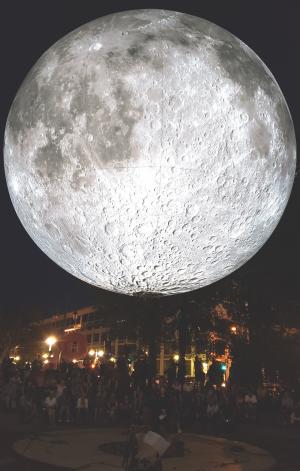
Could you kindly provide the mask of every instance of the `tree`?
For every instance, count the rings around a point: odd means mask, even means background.
[[[260,353],[256,347],[253,343],[248,344],[244,342],[237,339],[232,346],[232,363],[230,371],[230,381],[235,384],[238,384],[244,386],[257,386],[261,381],[261,357]]]
[[[30,323],[39,318],[41,314],[36,308],[28,308],[21,306],[22,307],[17,307],[12,310],[2,308],[0,314],[0,362],[2,362],[10,353],[13,348],[20,344],[24,344],[27,341],[31,340],[31,332]]]
[[[106,316],[106,324],[110,330],[110,337],[129,337],[134,338],[137,344],[137,360],[140,359],[142,349],[148,351],[147,364],[147,375],[149,380],[156,375],[156,358],[159,350],[158,348],[161,340],[162,324],[162,318],[163,312],[159,296],[141,295],[131,299],[130,310],[127,306],[126,313],[123,305],[114,306],[109,309],[109,315]]]

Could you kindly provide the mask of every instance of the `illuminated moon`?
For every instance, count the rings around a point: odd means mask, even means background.
[[[286,102],[271,72],[251,49],[227,31],[205,20],[182,13],[159,10],[135,10],[109,15],[82,26],[53,45],[36,63],[24,81],[12,105],[8,118],[5,137],[5,169],[11,200],[23,226],[41,250],[60,266],[80,279],[104,289],[130,294],[138,292],[172,294],[194,290],[217,281],[240,267],[258,251],[270,236],[278,223],[287,203],[294,179],[296,152],[294,129]]]

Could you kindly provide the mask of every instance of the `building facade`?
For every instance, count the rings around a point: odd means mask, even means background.
[[[24,354],[29,361],[34,357],[44,358],[45,362],[49,362],[49,352],[53,362],[57,363],[63,360],[68,361],[81,362],[91,354],[97,357],[105,357],[115,359],[120,355],[126,355],[133,359],[138,349],[143,352],[143,355],[147,356],[147,345],[140,346],[134,337],[115,335],[107,324],[105,309],[98,306],[88,306],[80,309],[52,316],[31,324],[32,335],[30,348],[24,348]],[[231,362],[229,342],[215,332],[203,332],[199,342],[193,342],[188,346],[185,357],[186,377],[195,377],[195,362],[196,356],[202,363],[204,372],[206,373],[213,359],[226,365],[224,372],[224,381],[228,378]],[[174,338],[169,338],[159,344],[156,362],[156,370],[159,375],[165,375],[171,360],[178,361],[178,350]],[[50,337],[54,337],[56,341],[50,350],[46,341]],[[232,327],[234,330],[233,334],[237,334],[237,327]]]

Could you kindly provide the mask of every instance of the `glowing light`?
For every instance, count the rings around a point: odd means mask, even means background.
[[[115,357],[111,357],[110,360],[111,362],[116,363],[116,358]]]
[[[91,368],[94,369],[96,365],[93,363],[92,365],[91,363]]]
[[[77,325],[73,327],[65,329],[64,330],[65,333],[71,332],[81,329],[80,323],[79,325]]]
[[[222,382],[221,385],[221,387],[225,388],[226,387],[226,383],[224,382]]]
[[[19,90],[6,124],[5,155],[6,175],[12,201],[24,227],[44,252],[60,266],[78,278],[104,289],[126,294],[145,292],[169,295],[199,289],[228,275],[252,257],[267,240],[277,225],[290,195],[295,171],[296,143],[292,121],[283,96],[271,73],[254,53],[230,33],[197,17],[149,8],[141,13],[143,20],[136,19],[136,12],[120,12],[84,25],[52,46],[35,65]],[[152,40],[147,45],[147,60],[155,61],[158,50],[162,67],[144,67],[144,54],[133,54],[135,59],[128,57],[128,45],[138,43],[141,33],[136,25],[139,21],[151,24]],[[58,77],[67,79],[71,91],[81,82],[77,97],[83,108],[74,121],[71,96],[59,82]],[[40,77],[49,77],[54,77],[43,81],[43,94],[30,106],[26,96],[35,92]],[[52,163],[61,162],[54,169],[44,165],[40,153],[49,149]],[[55,62],[62,47],[72,52],[72,61]],[[80,148],[85,165],[82,172],[77,170],[77,158],[70,158]],[[101,108],[113,110],[107,118],[120,126],[107,125],[100,112]],[[57,115],[63,115],[64,126],[71,133],[57,132]],[[115,54],[108,66],[97,52],[102,46],[106,55]],[[120,82],[130,98],[122,103],[118,96]],[[84,181],[102,182],[98,192],[93,184],[85,185],[84,191],[78,191]],[[185,48],[179,43],[186,34],[192,35]],[[160,37],[169,38],[168,47],[162,47]],[[82,64],[82,57],[87,55],[88,74]],[[26,154],[26,158],[20,159],[20,141]],[[122,34],[129,35],[130,40],[114,40]],[[85,100],[87,89],[96,100]],[[55,194],[60,194],[59,205],[55,203]],[[86,121],[91,134],[85,135]],[[235,69],[238,60],[242,72]],[[156,114],[165,120],[153,118]],[[124,112],[128,122],[124,123]]]
[[[20,361],[20,356],[17,356],[15,357],[14,358],[15,361]]]
[[[52,347],[57,341],[56,337],[52,336],[49,336],[45,341],[45,343],[49,346],[49,350],[50,352]]]
[[[202,362],[202,368],[204,373],[207,374],[209,365],[208,364],[207,362]]]
[[[231,326],[230,330],[231,330],[232,333],[236,333],[237,331],[237,327],[235,326]]]
[[[174,354],[173,358],[175,362],[179,361],[179,357],[180,359],[179,354]]]
[[[45,359],[43,363],[45,364],[48,364],[49,362],[49,360],[47,359],[46,360]]]
[[[97,356],[102,357],[104,356],[104,351],[103,350],[99,350],[97,353]]]
[[[76,364],[78,362],[77,359],[73,359],[72,362],[72,363]]]
[[[96,352],[94,352],[96,351],[92,349],[88,352],[90,356],[94,356]]]
[[[45,352],[42,356],[43,359],[47,359],[48,358],[48,354],[46,353]]]

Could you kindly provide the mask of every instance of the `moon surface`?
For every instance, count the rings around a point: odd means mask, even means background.
[[[75,30],[50,47],[36,63],[22,84],[10,109],[5,134],[5,170],[11,201],[25,229],[42,251],[60,266],[80,279],[104,289],[129,294],[142,292],[169,295],[197,289],[225,277],[249,260],[269,238],[278,223],[287,203],[293,183],[296,159],[296,147],[293,123],[283,95],[271,72],[253,51],[229,32],[203,19],[178,12],[159,10],[137,10],[118,13],[97,19]]]

